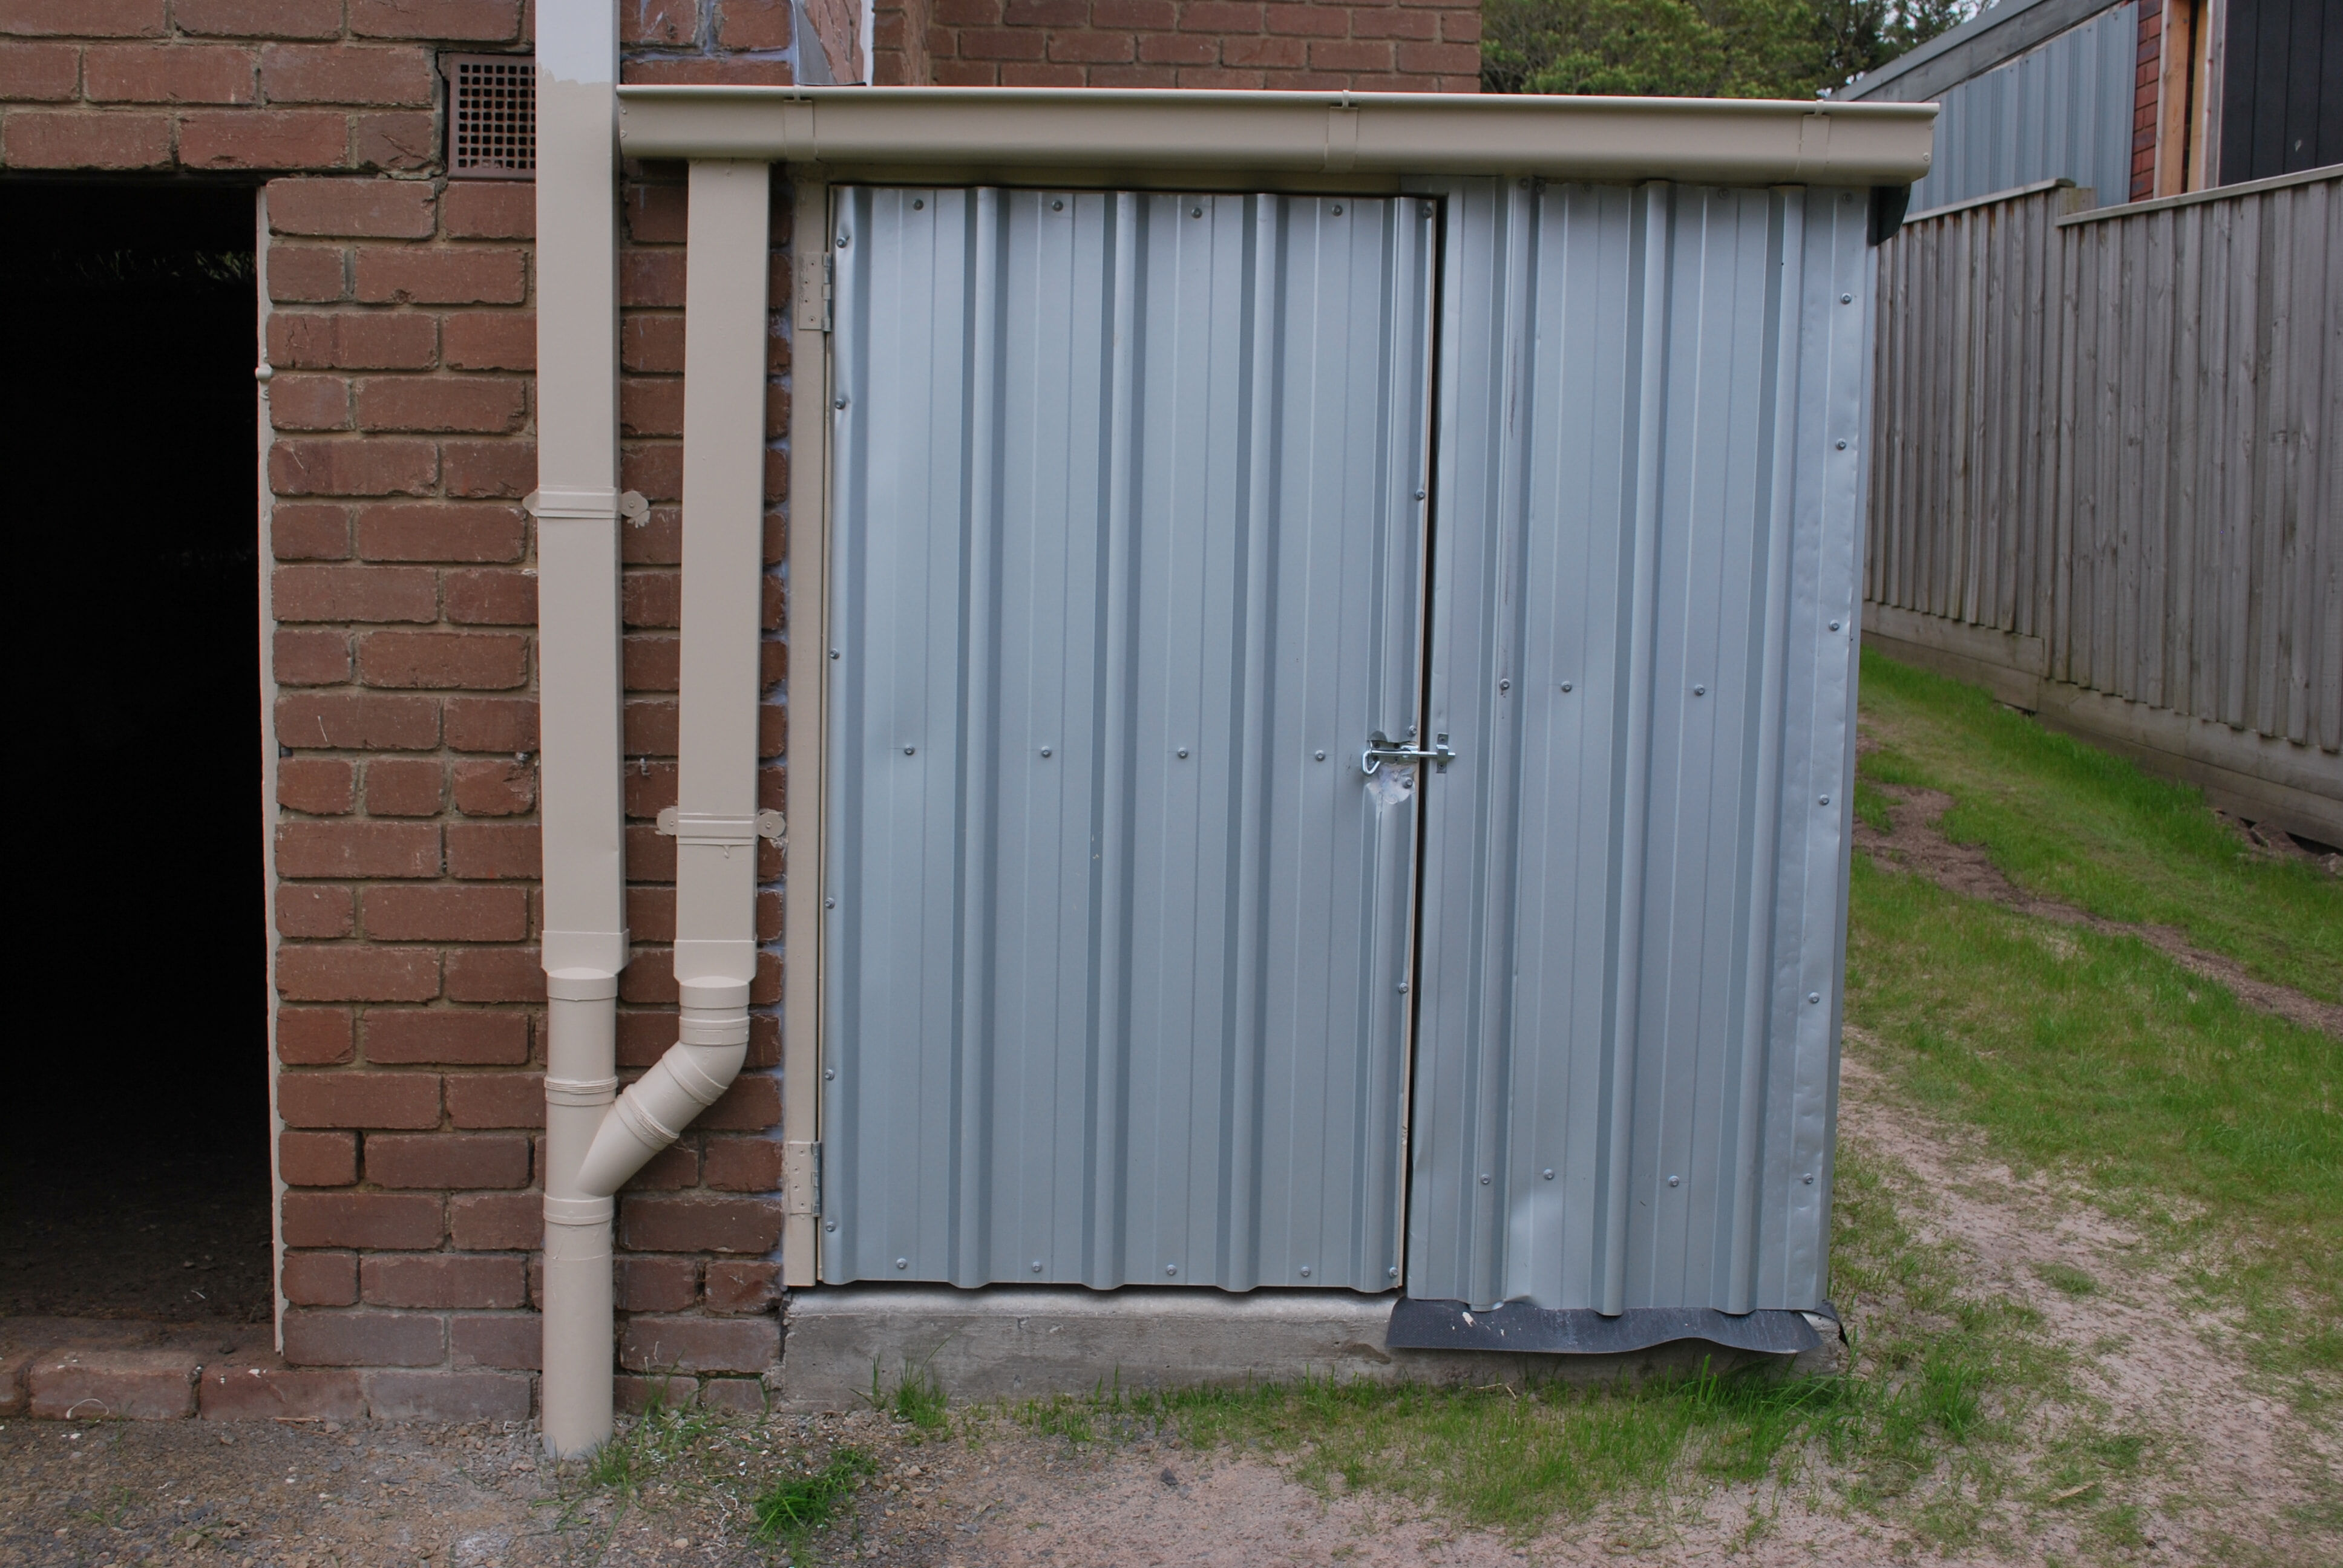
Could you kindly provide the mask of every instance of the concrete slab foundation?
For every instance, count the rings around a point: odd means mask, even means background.
[[[797,1412],[849,1411],[887,1397],[906,1379],[932,1379],[953,1402],[964,1404],[1089,1393],[1108,1387],[1140,1390],[1319,1379],[1513,1386],[1557,1381],[1587,1384],[1745,1366],[1764,1365],[1795,1373],[1843,1367],[1843,1347],[1833,1341],[1803,1356],[1763,1355],[1684,1340],[1617,1355],[1551,1355],[1387,1349],[1384,1341],[1394,1294],[1265,1290],[1243,1294],[1149,1287],[1115,1291],[874,1285],[799,1290],[787,1300],[777,1407]]]

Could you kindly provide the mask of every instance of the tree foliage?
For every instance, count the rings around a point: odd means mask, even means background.
[[[1483,0],[1483,88],[1493,92],[1805,98],[1854,79],[1966,19],[1976,9],[1974,0]]]

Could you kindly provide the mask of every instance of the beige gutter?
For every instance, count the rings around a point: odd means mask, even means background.
[[[1611,181],[1658,178],[1733,184],[1906,185],[1928,173],[1936,106],[1570,96],[1015,88],[637,85],[618,89],[623,153],[636,158],[749,159],[839,168],[949,166],[1003,170],[1082,169],[1085,182],[1167,169],[1322,176],[1519,175]]]

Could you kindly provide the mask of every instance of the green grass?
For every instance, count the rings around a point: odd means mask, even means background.
[[[833,1451],[823,1465],[805,1474],[789,1477],[756,1497],[752,1504],[759,1539],[783,1542],[795,1553],[801,1553],[809,1535],[828,1525],[841,1505],[849,1500],[861,1479],[876,1472],[872,1459],[857,1448],[842,1446]]]
[[[1862,759],[1856,799],[1857,813],[1884,827],[1884,803],[1867,783],[1914,785],[1944,790],[1956,800],[1943,825],[1953,840],[1984,845],[1995,864],[2018,886],[2111,920],[2177,927],[2197,947],[2234,958],[2255,975],[2328,1000],[2343,1000],[2343,887],[2312,865],[2262,856],[2209,812],[2197,790],[2146,776],[2128,761],[2045,729],[2033,719],[1996,704],[1985,692],[1865,652],[1862,662],[1861,720],[1878,746]]]
[[[699,1443],[710,1429],[711,1418],[699,1409],[670,1407],[656,1395],[651,1404],[631,1422],[624,1426],[593,1452],[587,1463],[585,1480],[593,1487],[628,1494],[639,1489],[648,1479],[670,1473],[677,1460]]]

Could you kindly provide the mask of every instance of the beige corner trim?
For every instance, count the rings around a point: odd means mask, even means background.
[[[1097,178],[1140,184],[1150,170],[1217,170],[1308,176],[1524,175],[1613,181],[1662,178],[1734,184],[1905,185],[1929,172],[1935,105],[1525,95],[1011,88],[642,85],[619,88],[621,146],[628,157],[759,160],[843,168],[1085,169]]]
[[[810,1144],[819,1140],[822,861],[826,835],[824,808],[827,661],[829,347],[826,273],[829,189],[816,178],[800,176],[796,183],[789,248],[793,280],[789,479],[787,633],[789,650],[786,717],[786,820],[793,827],[784,871],[783,947],[783,1137],[786,1147]],[[792,1193],[782,1238],[783,1284],[808,1287],[818,1282],[820,1221],[813,1203]]]

